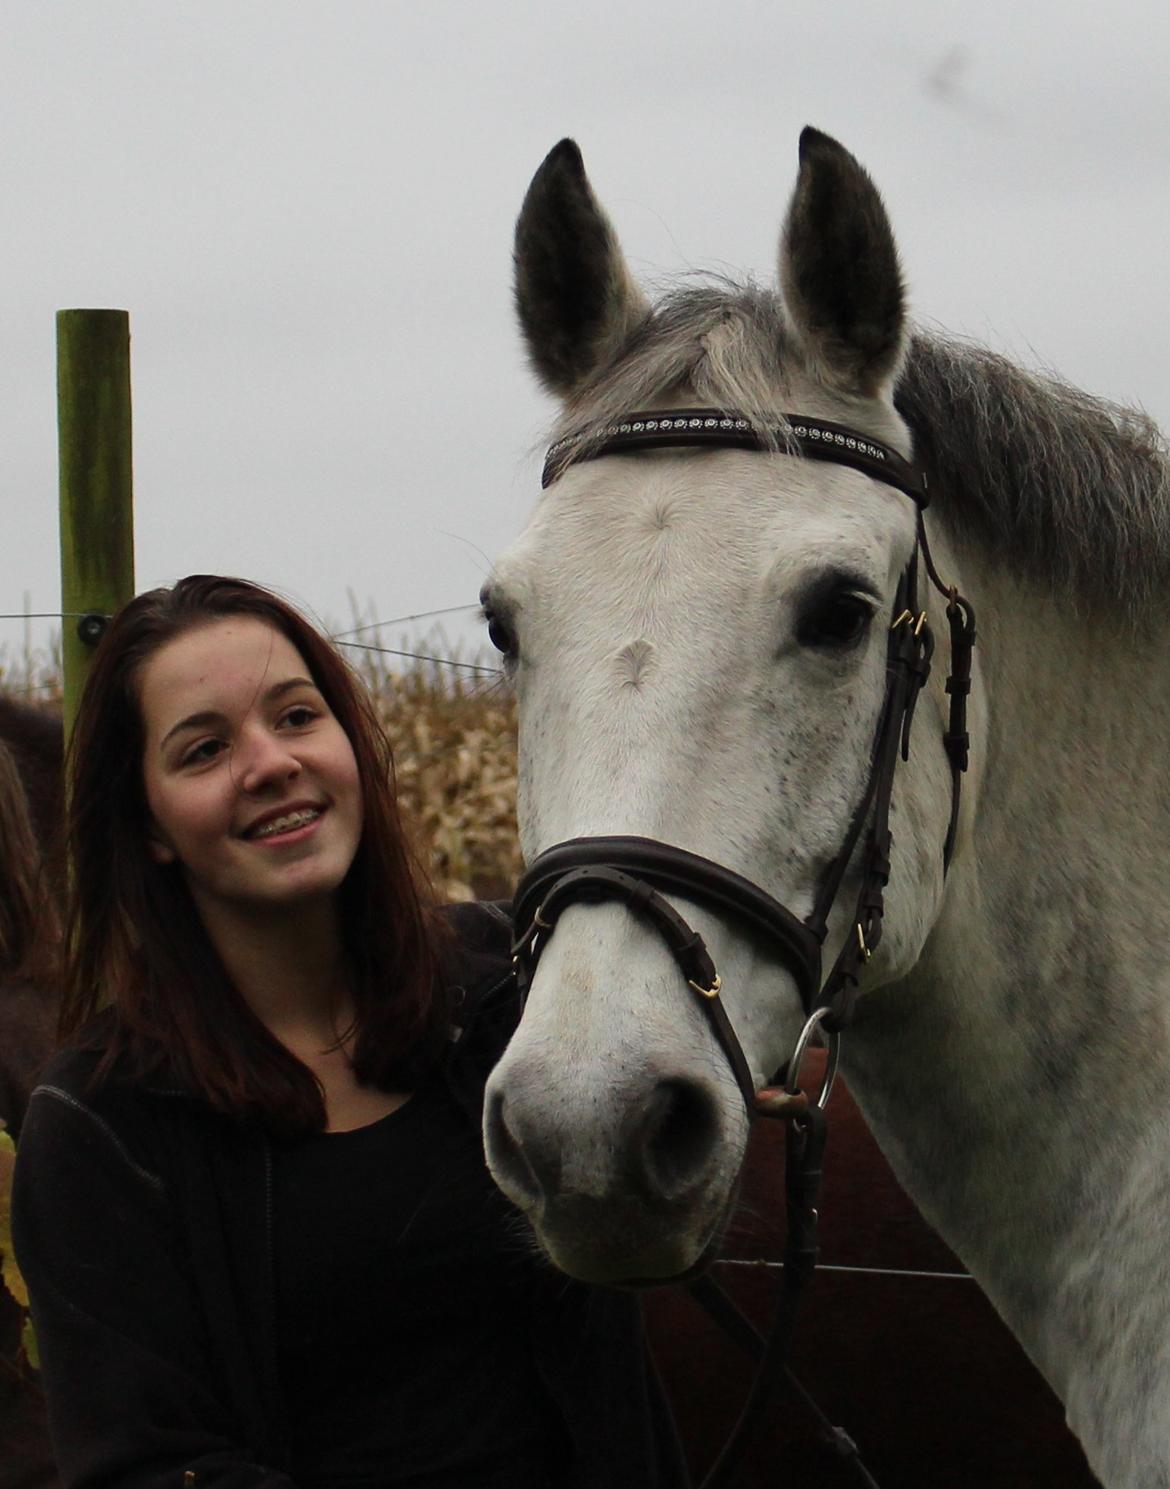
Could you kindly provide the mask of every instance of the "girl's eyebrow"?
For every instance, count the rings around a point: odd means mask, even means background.
[[[185,717],[175,724],[160,741],[160,751],[173,736],[186,729],[200,728],[223,724],[227,722],[225,714],[214,710],[205,710]],[[275,684],[264,693],[260,701],[266,704],[277,700],[285,694],[303,687],[307,687],[316,690],[316,685],[311,679],[300,676],[293,676]]]

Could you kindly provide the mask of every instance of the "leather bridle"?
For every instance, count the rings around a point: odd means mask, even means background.
[[[549,448],[542,481],[547,488],[573,463],[645,449],[686,446],[732,447],[795,454],[852,467],[901,491],[916,503],[916,543],[897,588],[887,645],[887,686],[872,750],[868,779],[840,849],[820,879],[811,913],[802,919],[756,885],[722,865],[672,845],[641,837],[617,836],[574,838],[543,851],[528,868],[515,891],[513,962],[523,996],[562,911],[571,903],[622,901],[657,930],[701,1004],[728,1059],[750,1115],[755,1115],[755,1085],[746,1059],[720,1000],[721,982],[704,940],[663,896],[675,893],[731,917],[760,936],[793,976],[806,1014],[835,1040],[852,1016],[862,970],[880,942],[892,843],[888,820],[897,758],[908,759],[910,730],[918,695],[929,675],[935,640],[918,596],[920,558],[930,581],[945,599],[951,646],[950,719],[943,740],[952,774],[952,807],[942,852],[945,873],[953,852],[969,744],[965,719],[976,621],[970,603],[940,579],[932,561],[922,515],[928,501],[925,473],[891,448],[870,437],[828,421],[788,414],[784,426],[764,432],[738,412],[700,408],[632,413],[588,438],[570,435]],[[822,977],[822,952],[831,912],[864,833],[852,927],[827,975]]]
[[[587,436],[569,435],[548,450],[541,484],[547,488],[573,463],[646,449],[694,446],[729,447],[795,455],[849,466],[900,491],[916,504],[915,548],[899,580],[888,634],[886,689],[872,748],[869,775],[840,849],[819,880],[811,913],[802,919],[758,886],[726,867],[673,845],[635,836],[582,837],[560,843],[539,854],[519,881],[513,904],[513,964],[520,995],[525,999],[539,958],[568,905],[611,901],[623,903],[659,933],[706,1015],[740,1088],[749,1118],[768,1114],[789,1117],[786,1172],[788,1222],[780,1298],[770,1336],[761,1336],[708,1276],[689,1285],[704,1306],[757,1356],[757,1374],[738,1422],[702,1487],[728,1483],[743,1455],[749,1429],[782,1373],[818,1418],[823,1432],[867,1486],[875,1485],[848,1436],[831,1425],[786,1367],[799,1299],[817,1256],[817,1209],[828,1095],[839,1059],[841,1031],[852,1018],[862,971],[880,942],[893,839],[888,822],[897,759],[908,760],[911,725],[918,696],[929,675],[935,644],[925,609],[919,609],[919,563],[944,599],[950,633],[949,718],[943,741],[952,776],[951,813],[942,849],[944,875],[954,850],[969,745],[966,718],[976,621],[970,602],[941,580],[932,561],[923,516],[928,500],[925,472],[890,447],[836,423],[794,415],[767,431],[736,411],[698,408],[633,413]],[[761,939],[791,973],[807,1017],[785,1075],[786,1097],[765,1107],[721,998],[721,980],[703,939],[665,897],[677,894],[733,919]],[[821,955],[831,913],[855,856],[858,888],[850,931],[826,976]],[[818,1027],[828,1035],[829,1059],[820,1094],[811,1104],[799,1088],[801,1058]]]

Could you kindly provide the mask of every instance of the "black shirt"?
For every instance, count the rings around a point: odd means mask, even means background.
[[[94,1086],[100,1048],[63,1051],[52,1063],[30,1104],[17,1160],[13,1201],[14,1244],[32,1299],[52,1433],[63,1489],[177,1489],[191,1473],[199,1489],[304,1489],[291,1475],[286,1416],[277,1374],[277,1314],[273,1274],[273,1145],[259,1125],[226,1118],[213,1111],[170,1070],[148,1081],[118,1072]],[[528,1325],[532,1358],[570,1441],[562,1476],[577,1489],[684,1489],[688,1479],[679,1444],[644,1345],[638,1301],[629,1294],[585,1286],[549,1269],[535,1268]],[[445,976],[453,992],[462,991],[461,1036],[451,1047],[444,1077],[478,1155],[478,1124],[485,1081],[514,1028],[520,1010],[510,970],[508,924],[493,909],[469,904],[447,909],[455,931]],[[299,1383],[300,1401],[329,1386],[322,1365]],[[94,1039],[115,1016],[107,1009],[94,1028]]]
[[[304,1484],[418,1486],[428,1489],[545,1489],[558,1483],[556,1468],[570,1456],[558,1412],[538,1376],[532,1350],[529,1315],[534,1281],[548,1266],[538,1258],[526,1228],[495,1187],[485,1167],[479,1131],[455,1104],[442,1081],[434,1081],[388,1116],[357,1130],[316,1135],[276,1147],[274,1168],[276,1301],[279,1368],[287,1411],[294,1479]]]

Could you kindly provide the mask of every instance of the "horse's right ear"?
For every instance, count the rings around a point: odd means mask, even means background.
[[[800,171],[782,239],[780,262],[781,282],[788,314],[813,368],[830,385],[846,393],[873,396],[888,388],[898,372],[906,341],[903,287],[895,242],[881,197],[866,171],[839,143],[813,128],[805,128],[800,139]]]
[[[517,222],[514,253],[516,306],[531,361],[539,378],[550,391],[566,397],[615,353],[629,333],[647,313],[648,306],[632,281],[612,227],[592,193],[577,144],[565,138],[549,153],[530,185]]]

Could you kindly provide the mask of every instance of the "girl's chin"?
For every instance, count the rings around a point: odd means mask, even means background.
[[[338,891],[346,874],[323,872],[291,882],[241,887],[222,892],[202,892],[192,885],[192,897],[201,916],[208,925],[232,922],[245,933],[250,925],[277,920],[287,920],[308,931],[316,914],[334,913]]]

